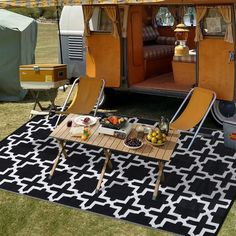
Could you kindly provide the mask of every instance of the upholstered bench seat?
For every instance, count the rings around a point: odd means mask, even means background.
[[[174,52],[175,45],[145,45],[144,48],[144,58],[147,59],[161,58],[166,57],[173,56]]]
[[[154,76],[172,71],[171,62],[173,58],[175,45],[175,37],[164,36],[164,35],[161,36],[158,31],[156,27],[151,26],[153,25],[148,25],[143,27],[143,55],[144,59],[145,77],[147,78],[153,76]]]

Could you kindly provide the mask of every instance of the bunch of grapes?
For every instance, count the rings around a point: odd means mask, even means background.
[[[127,138],[125,141],[125,144],[131,147],[136,147],[140,146],[142,142],[138,139],[136,138],[129,138],[131,137]]]

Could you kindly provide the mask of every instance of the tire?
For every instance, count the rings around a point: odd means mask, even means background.
[[[236,103],[234,102],[230,102],[226,101],[216,100],[212,107],[211,112],[213,117],[218,124],[223,125],[223,121],[233,117],[236,113]]]

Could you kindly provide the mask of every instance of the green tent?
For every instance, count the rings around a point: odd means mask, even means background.
[[[22,89],[20,85],[19,74],[19,65],[24,64],[31,64],[35,62],[35,50],[37,38],[37,23],[34,19],[27,17],[2,9],[0,9],[0,75],[0,101],[18,101],[24,98],[27,91]]]

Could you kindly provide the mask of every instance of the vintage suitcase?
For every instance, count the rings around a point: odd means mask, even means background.
[[[46,89],[57,88],[63,85],[67,82],[67,66],[64,64],[32,64],[28,65],[21,65],[19,69],[20,79],[20,83],[23,89]]]

